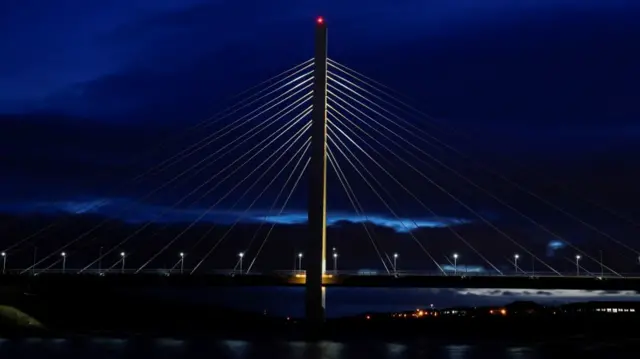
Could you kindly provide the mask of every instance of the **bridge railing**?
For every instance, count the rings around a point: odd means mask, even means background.
[[[85,270],[68,268],[64,270],[60,269],[37,270],[15,269],[8,269],[2,274],[9,275],[30,275],[53,274],[78,275],[117,275],[122,274],[131,275],[135,274],[150,275],[190,275],[191,270],[186,268],[182,271],[179,269],[147,269],[139,271],[136,269],[127,269],[123,270],[117,269],[105,270],[89,269]],[[263,273],[241,273],[239,270],[230,269],[226,270],[216,270],[204,272],[198,272],[198,274],[231,275],[260,275]]]
[[[343,277],[354,276],[379,276],[412,277],[416,276],[437,277],[451,276],[460,277],[511,277],[534,278],[562,277],[573,278],[577,277],[586,278],[640,278],[640,273],[621,273],[620,276],[609,274],[600,275],[588,274],[578,274],[574,272],[558,273],[553,272],[513,273],[483,272],[457,272],[451,271],[444,273],[440,271],[430,271],[408,270],[390,272],[371,270],[330,270],[325,272],[325,276],[339,276]],[[182,271],[174,269],[147,269],[140,271],[133,269],[118,269],[104,270],[90,269],[84,270],[68,268],[64,270],[60,269],[37,270],[9,269],[4,271],[3,275],[39,275],[43,274],[70,275],[97,275],[101,276],[110,275],[131,275],[135,274],[148,275],[190,275],[191,269],[186,268]],[[264,272],[252,272],[248,273],[233,269],[220,269],[216,270],[198,272],[197,275],[260,276],[272,276],[287,277],[298,276],[302,277],[306,275],[306,270],[279,270]]]

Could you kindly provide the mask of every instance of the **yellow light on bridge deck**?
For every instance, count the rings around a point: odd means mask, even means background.
[[[295,277],[298,278],[306,278],[306,274],[296,274]],[[331,274],[323,274],[322,277],[325,278],[333,278],[333,275]]]

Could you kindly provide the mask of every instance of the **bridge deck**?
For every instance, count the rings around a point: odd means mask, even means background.
[[[374,275],[328,274],[324,276],[323,284],[328,287],[394,287],[417,288],[490,288],[551,290],[556,289],[606,290],[611,291],[640,290],[640,277],[621,277],[543,276],[514,276],[448,275],[415,275],[409,274],[395,275]],[[50,287],[54,286],[121,287],[209,287],[224,286],[228,287],[239,286],[304,286],[306,276],[299,274],[257,274],[253,275],[233,274],[201,274],[200,275],[144,273],[83,274],[41,273],[36,275],[20,274],[10,274],[0,275],[0,286],[39,286]]]

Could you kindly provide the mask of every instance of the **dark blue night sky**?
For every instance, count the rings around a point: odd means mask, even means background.
[[[106,2],[75,0],[44,1],[10,0],[0,2],[0,211],[15,214],[39,212],[96,213],[132,222],[192,222],[212,200],[190,208],[178,208],[159,215],[194,183],[173,187],[152,200],[140,200],[144,189],[168,180],[159,176],[138,187],[112,190],[119,183],[159,160],[133,161],[159,143],[229,105],[233,95],[313,57],[314,17],[324,15],[329,27],[329,57],[402,93],[412,105],[461,131],[466,136],[436,135],[537,190],[548,190],[541,177],[571,184],[578,195],[567,199],[550,190],[545,192],[593,223],[624,238],[638,237],[633,225],[622,228],[603,212],[582,209],[571,201],[586,196],[629,216],[637,215],[640,140],[640,3],[620,0],[456,1],[316,1],[114,0]],[[367,194],[361,195],[371,208],[368,217],[355,217],[346,198],[329,193],[330,223],[346,219],[358,222],[365,219],[403,234],[415,227],[442,229],[477,224],[477,218],[429,191],[424,195],[440,215],[436,219],[405,198],[399,221]],[[294,195],[286,212],[268,216],[269,201],[259,202],[243,222],[304,223],[305,192]],[[592,243],[565,218],[496,185],[496,189],[540,220],[560,227],[571,239]],[[512,213],[492,202],[464,197],[485,217],[517,226]],[[226,202],[201,221],[231,223],[243,215]],[[169,143],[161,152],[167,157],[196,138]],[[521,174],[512,162],[532,169],[543,176]],[[466,194],[460,183],[441,178],[443,182]],[[491,180],[465,172],[473,179],[493,186]],[[547,235],[541,241],[550,245],[558,240]],[[631,247],[638,241],[624,239]]]
[[[637,143],[639,110],[637,85],[640,26],[636,23],[639,7],[628,1],[535,1],[433,2],[411,1],[400,4],[372,1],[363,6],[336,1],[312,2],[282,1],[274,2],[170,1],[113,1],[106,4],[71,0],[55,2],[6,1],[2,5],[0,112],[4,113],[2,139],[4,182],[13,183],[44,159],[71,168],[81,175],[93,166],[118,166],[122,158],[169,131],[185,127],[226,106],[225,99],[312,56],[312,19],[318,14],[324,14],[330,25],[330,57],[414,98],[413,104],[432,115],[463,124],[466,132],[478,134],[478,147],[493,154],[510,154],[538,160],[564,159],[589,172],[588,163],[633,161],[628,149]],[[31,132],[33,141],[26,141],[21,134]],[[65,180],[58,177],[55,186],[65,187]],[[32,135],[35,127],[47,135]],[[4,196],[22,195],[10,190]],[[49,179],[42,186],[55,185]]]

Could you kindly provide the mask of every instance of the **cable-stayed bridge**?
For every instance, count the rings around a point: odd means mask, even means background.
[[[37,231],[22,235],[2,250],[2,283],[81,286],[172,285],[306,285],[308,317],[317,319],[323,316],[325,286],[581,289],[640,290],[640,280],[634,273],[640,263],[640,253],[625,241],[563,205],[481,163],[436,134],[452,130],[449,124],[424,114],[391,89],[369,77],[327,57],[327,28],[323,20],[317,21],[315,56],[244,92],[233,106],[187,130],[186,135],[200,138],[122,185],[144,189],[145,194],[134,201],[122,202],[115,212],[113,200],[98,201],[75,211],[98,215],[82,223],[66,218],[42,225]],[[520,204],[523,197],[591,236],[589,241],[573,239]],[[541,241],[528,241],[533,234],[516,230],[478,206],[478,195],[532,230]],[[349,224],[326,209],[338,191],[349,208]],[[631,228],[638,224],[605,206],[580,198],[587,206],[610,215]],[[307,209],[303,216],[289,210],[299,192],[306,193]],[[446,202],[454,210],[447,215],[435,203]],[[411,242],[412,250],[398,250],[397,241]],[[489,179],[482,183],[469,173],[479,171]],[[374,225],[384,220],[392,229]],[[287,223],[294,229],[284,232],[281,225]]]

